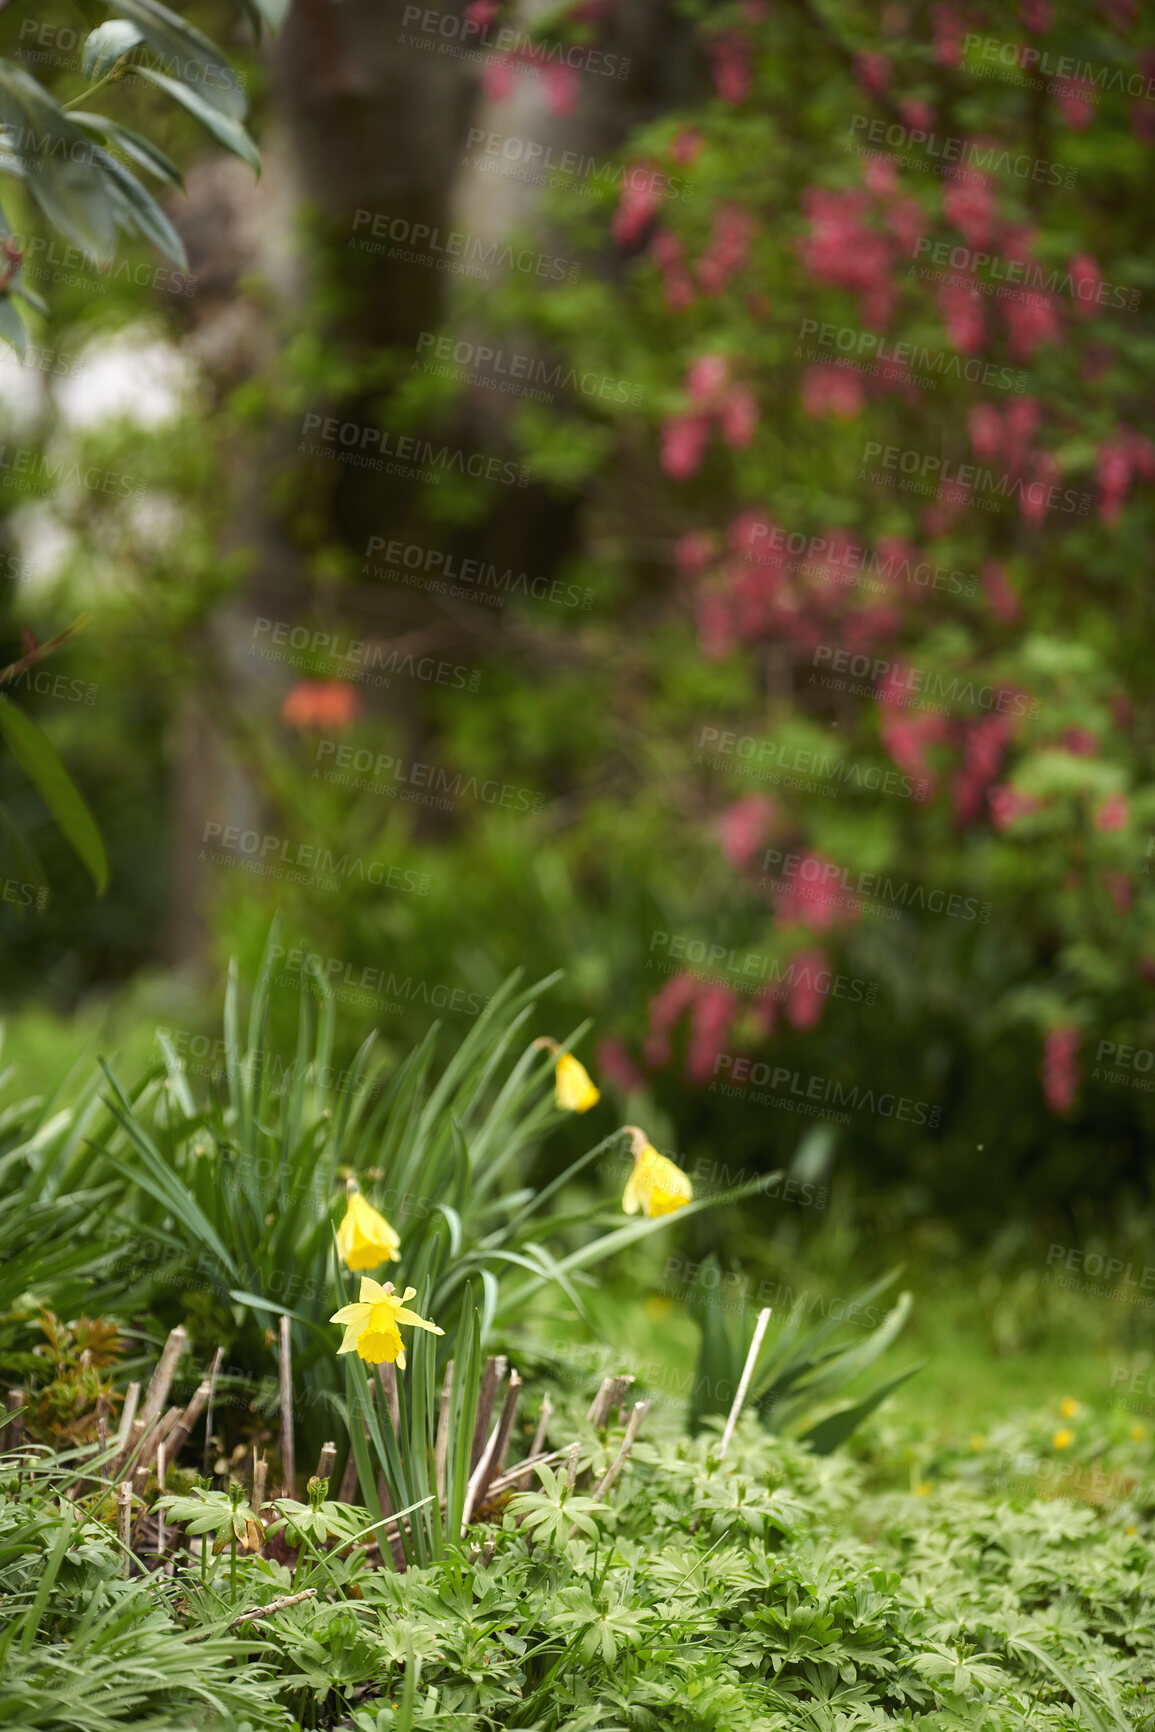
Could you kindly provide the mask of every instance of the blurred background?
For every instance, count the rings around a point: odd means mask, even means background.
[[[102,99],[182,167],[185,188],[158,195],[188,254],[187,273],[132,239],[100,270],[63,242],[16,181],[3,207],[47,312],[29,315],[30,351],[0,353],[0,667],[87,615],[85,629],[4,688],[50,737],[93,811],[111,866],[100,896],[14,755],[0,753],[0,1008],[18,1096],[46,1093],[101,1052],[129,1078],[157,1061],[161,1027],[205,1088],[221,1065],[220,1008],[228,958],[250,979],[280,912],[274,1017],[288,1043],[314,955],[337,995],[343,1058],[372,1030],[398,1059],[440,1018],[451,1045],[510,971],[565,972],[550,997],[554,1036],[591,1020],[579,1051],[604,1094],[589,1120],[565,1128],[557,1161],[629,1119],[708,1190],[794,1162],[794,1191],[688,1224],[678,1255],[827,1303],[900,1262],[938,1366],[895,1399],[951,1406],[959,1384],[1103,1398],[1147,1356],[1155,1289],[1150,1144],[1155,1066],[1150,530],[1155,24],[1128,0],[976,5],[620,0],[426,7],[389,0],[294,0],[278,33],[258,43],[245,7],[210,0],[184,8],[242,73],[261,176],[152,85],[124,76]],[[0,55],[68,101],[88,88],[77,46],[103,9],[51,0],[0,18]],[[659,1343],[691,1327],[656,1252],[647,1294],[617,1325]]]

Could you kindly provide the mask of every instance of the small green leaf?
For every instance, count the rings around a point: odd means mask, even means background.
[[[100,147],[94,147],[94,159],[112,184],[114,202],[125,226],[134,228],[187,273],[188,262],[183,243],[168,217],[147,191],[125,167]]]
[[[82,68],[86,77],[95,82],[105,77],[121,58],[142,42],[145,38],[136,26],[123,19],[113,19],[101,25],[87,37],[82,50]]]
[[[254,143],[240,123],[212,106],[192,88],[146,67],[140,67],[138,71],[139,76],[166,92],[193,114],[222,145],[249,165],[258,175],[260,171],[260,156]]]
[[[159,179],[183,192],[185,187],[180,171],[168,157],[146,137],[97,113],[85,111],[73,111],[70,119],[100,134],[111,145]]]
[[[99,263],[111,261],[115,250],[115,221],[102,174],[92,161],[92,145],[35,79],[8,61],[0,60],[0,120],[10,133],[7,143],[21,165],[27,190],[46,216],[74,243]]]
[[[116,0],[117,8],[138,27],[143,36],[164,58],[167,73],[175,73],[177,80],[186,88],[196,85],[203,94],[202,101],[214,111],[236,119],[243,117],[248,107],[247,97],[240,79],[220,50],[207,36],[156,0]]]
[[[10,701],[0,702],[0,731],[17,761],[33,783],[70,844],[93,878],[98,894],[103,894],[109,880],[109,868],[104,845],[91,812],[48,738],[39,727]]]

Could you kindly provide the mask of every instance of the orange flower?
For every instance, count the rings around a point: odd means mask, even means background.
[[[302,680],[296,683],[287,692],[281,707],[281,720],[288,726],[299,728],[344,728],[358,720],[362,713],[361,697],[347,682],[339,680],[323,681]]]

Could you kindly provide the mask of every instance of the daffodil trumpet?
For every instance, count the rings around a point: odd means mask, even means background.
[[[364,1197],[355,1181],[347,1180],[347,1211],[336,1233],[338,1254],[351,1271],[357,1271],[378,1267],[382,1262],[398,1260],[400,1255],[400,1239],[394,1228]]]
[[[357,1352],[362,1359],[371,1364],[395,1363],[403,1371],[406,1364],[405,1352],[400,1330],[401,1326],[421,1328],[436,1335],[443,1335],[445,1331],[408,1308],[408,1303],[416,1294],[416,1289],[408,1286],[399,1297],[390,1281],[382,1285],[368,1277],[362,1276],[358,1301],[344,1306],[330,1318],[331,1322],[344,1325],[345,1333],[337,1354]]]
[[[536,1039],[531,1045],[535,1048],[543,1049],[555,1056],[555,1100],[559,1110],[583,1113],[591,1109],[600,1099],[600,1092],[579,1060],[567,1052],[559,1052],[558,1043],[550,1037],[543,1036]]]
[[[643,1130],[635,1126],[625,1126],[622,1131],[631,1137],[634,1162],[634,1169],[627,1182],[622,1198],[623,1212],[632,1215],[641,1212],[652,1218],[668,1215],[693,1200],[693,1188],[689,1177],[671,1161],[654,1148]]]

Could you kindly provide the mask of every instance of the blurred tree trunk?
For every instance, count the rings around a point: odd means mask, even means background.
[[[695,75],[691,33],[669,0],[621,0],[599,27],[598,48],[631,62],[626,79],[579,71],[576,105],[567,116],[550,112],[544,78],[518,76],[507,102],[487,97],[477,62],[438,49],[461,38],[428,33],[429,50],[411,46],[402,7],[371,0],[297,0],[272,52],[274,121],[263,140],[266,169],[255,191],[230,165],[210,164],[179,219],[198,280],[191,343],[221,393],[278,362],[272,330],[293,320],[319,285],[336,280],[341,291],[329,334],[343,344],[415,356],[419,333],[440,328],[453,305],[453,279],[446,273],[352,245],[357,211],[440,230],[463,229],[486,245],[530,228],[540,251],[549,251],[539,187],[477,170],[466,147],[470,126],[531,140],[545,148],[614,160],[633,126],[688,96]],[[259,792],[247,782],[225,717],[270,713],[289,678],[244,655],[255,614],[291,620],[311,593],[305,563],[271,502],[273,471],[291,460],[300,427],[268,428],[229,458],[233,523],[229,544],[250,550],[254,566],[239,595],[212,620],[201,647],[212,674],[187,700],[178,747],[185,780],[177,802],[171,961],[207,960],[205,913],[214,873],[199,859],[205,817],[259,828]],[[494,487],[486,518],[465,532],[438,524],[437,542],[445,551],[548,577],[574,540],[579,505],[531,487]],[[345,609],[362,613],[363,634],[420,641],[423,651],[468,652],[475,663],[506,630],[479,607],[448,610],[419,591],[383,588],[349,592]],[[373,534],[429,542],[420,483],[338,464],[325,504],[328,536],[361,555]],[[464,392],[445,440],[488,454],[501,454],[509,402],[493,391]],[[371,391],[315,408],[380,425]],[[500,22],[521,31],[550,9],[545,0],[521,0]],[[242,275],[261,274],[273,295],[273,312],[237,292]],[[582,269],[615,269],[610,253]],[[402,689],[384,701],[404,706],[413,700]]]

